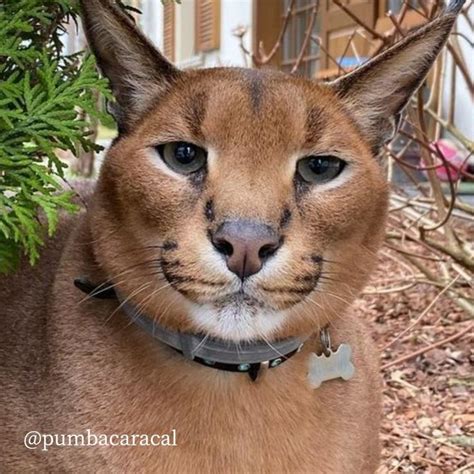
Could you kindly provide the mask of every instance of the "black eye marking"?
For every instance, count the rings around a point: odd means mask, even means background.
[[[307,111],[306,126],[306,142],[309,144],[313,143],[320,139],[324,129],[325,123],[323,116],[322,110],[316,107],[312,107]]]
[[[187,104],[186,108],[184,110],[183,115],[190,130],[193,135],[200,140],[204,139],[201,128],[201,126],[205,116],[208,97],[205,92],[197,92]]]
[[[207,166],[202,170],[197,172],[189,176],[188,177],[188,178],[190,182],[199,193],[202,191],[204,184],[207,171]]]
[[[291,211],[287,208],[285,208],[282,214],[280,221],[280,227],[283,228],[287,227],[290,221],[291,221],[292,215]]]
[[[310,184],[303,180],[299,178],[297,174],[295,174],[293,180],[294,187],[297,206],[298,211],[300,215],[304,214],[301,204],[301,201],[307,192],[311,190]]]
[[[313,254],[315,255],[311,255],[311,260],[315,263],[319,265],[322,264],[323,260],[324,260],[322,256],[321,255]]]
[[[249,87],[252,106],[255,111],[259,110],[262,99],[263,93],[263,84],[261,78],[255,77],[251,79]]]
[[[209,222],[213,222],[215,218],[214,212],[214,208],[212,199],[211,199],[207,201],[205,206],[204,213],[206,218]]]
[[[169,251],[176,250],[178,247],[178,245],[176,241],[166,240],[168,241],[163,242],[162,249],[164,251]]]
[[[262,74],[261,70],[248,68],[250,69],[242,69],[242,78],[245,84],[252,108],[254,113],[258,113],[263,97],[264,90],[262,78]]]

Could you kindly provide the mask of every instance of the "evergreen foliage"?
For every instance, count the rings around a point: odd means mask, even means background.
[[[82,53],[64,56],[61,37],[64,33],[64,21],[75,21],[78,7],[73,0],[0,0],[0,272],[7,272],[15,268],[22,252],[27,255],[31,264],[35,263],[47,233],[54,234],[58,220],[58,213],[62,210],[73,212],[77,207],[71,203],[71,193],[64,191],[61,183],[66,165],[57,158],[56,150],[67,150],[77,156],[80,150],[99,149],[88,138],[88,123],[80,118],[81,108],[90,116],[103,120],[107,117],[97,109],[94,91],[109,96],[107,81],[98,77],[93,58]]]

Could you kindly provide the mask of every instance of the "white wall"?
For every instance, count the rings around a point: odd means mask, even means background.
[[[244,26],[249,28],[243,42],[247,48],[251,50],[252,40],[252,17],[253,13],[252,0],[221,0],[220,50],[194,54],[195,19],[195,0],[182,0],[181,4],[175,4],[175,61],[177,66],[181,68],[198,67],[237,66],[246,66],[239,44],[239,40],[231,33],[237,26]],[[163,6],[159,0],[143,0],[141,26],[146,34],[160,49],[163,45]]]
[[[157,47],[161,49],[163,46],[163,7],[160,1],[154,0],[144,0],[142,3],[142,14],[140,17],[140,25],[145,33]]]
[[[195,46],[195,1],[184,0],[180,4],[175,6],[175,62],[178,64],[185,62],[194,56]]]
[[[251,50],[252,26],[252,0],[221,0],[220,49],[204,53],[194,54],[195,18],[195,0],[182,0],[181,4],[175,4],[175,59],[178,67],[203,67],[226,66],[245,66],[244,58],[240,49],[238,39],[231,33],[237,26],[244,26],[248,28],[244,41],[246,48]],[[163,6],[160,0],[142,0],[141,5],[142,15],[138,15],[139,25],[146,35],[159,49],[163,49]],[[62,38],[68,52],[71,53],[83,48],[85,40],[76,34],[75,25],[71,24],[67,35]]]
[[[243,55],[239,45],[239,40],[231,33],[237,26],[244,26],[248,28],[244,41],[246,48],[250,50],[252,46],[252,0],[221,0],[221,29],[220,50],[205,54],[204,64],[206,67],[219,66],[245,66]]]

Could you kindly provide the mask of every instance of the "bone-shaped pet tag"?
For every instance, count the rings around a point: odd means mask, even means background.
[[[350,345],[346,344],[341,344],[334,353],[329,346],[326,349],[325,354],[318,355],[314,353],[310,353],[309,365],[308,380],[312,388],[318,388],[323,382],[339,378],[347,381],[353,377],[355,370],[351,360],[352,350]]]

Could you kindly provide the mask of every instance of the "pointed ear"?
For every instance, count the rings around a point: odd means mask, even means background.
[[[181,73],[161,55],[135,26],[132,20],[111,0],[81,0],[82,18],[88,42],[97,60],[98,65],[104,75],[108,77],[117,103],[113,106],[113,112],[121,131],[129,129],[147,109],[150,105],[152,100],[165,91],[177,78]]]
[[[391,139],[396,131],[401,113],[413,94],[423,82],[438,54],[446,42],[457,15],[464,4],[464,0],[452,0],[444,12],[435,20],[410,34],[401,41],[359,68],[329,84],[329,85],[341,99],[364,135],[368,140],[375,154],[379,152],[382,145]]]

